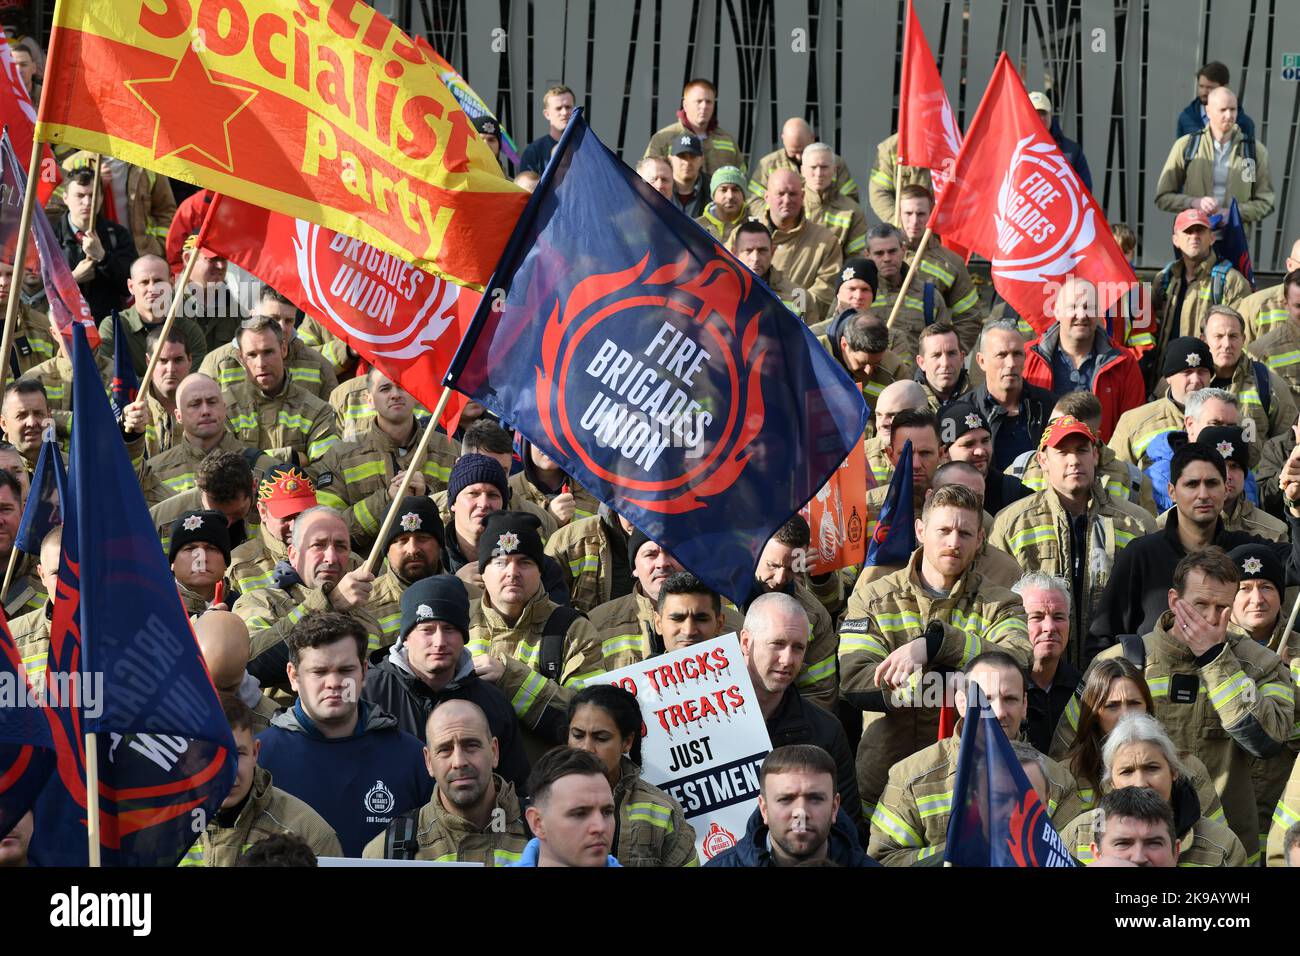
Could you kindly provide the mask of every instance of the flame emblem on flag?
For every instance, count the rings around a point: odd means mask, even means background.
[[[1095,214],[1085,200],[1079,179],[1052,141],[1041,140],[1035,135],[1020,140],[1014,150],[998,193],[998,212],[994,218],[997,235],[998,256],[992,262],[993,272],[1005,279],[1039,283],[1072,273],[1096,237]],[[1038,187],[1055,191],[1049,212],[1024,193],[1026,186],[1036,175]]]
[[[687,253],[670,264],[655,266],[648,255],[624,270],[590,275],[577,284],[563,301],[555,301],[546,320],[536,384],[538,416],[548,441],[562,454],[580,460],[596,478],[609,484],[634,505],[660,514],[679,514],[707,506],[705,499],[729,489],[740,478],[755,451],[753,444],[766,423],[762,374],[767,348],[759,333],[763,311],[745,307],[755,289],[753,275],[729,256],[720,255],[700,263]],[[704,361],[691,386],[667,373],[660,381],[711,414],[696,417],[693,433],[685,415],[677,419],[677,434],[658,432],[659,412],[631,420],[593,455],[592,442],[578,438],[583,431],[601,432],[583,424],[593,412],[631,403],[618,394],[597,408],[604,395],[582,382],[600,340],[625,342],[628,353],[644,353],[665,322],[697,343]],[[630,440],[644,426],[653,445],[638,467],[612,467],[611,445],[622,445],[625,458]],[[695,441],[675,440],[689,433]],[[654,360],[645,359],[647,373]]]

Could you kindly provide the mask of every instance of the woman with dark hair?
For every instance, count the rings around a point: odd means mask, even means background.
[[[1127,658],[1098,659],[1089,673],[1076,712],[1074,699],[1067,707],[1052,744],[1050,757],[1064,763],[1075,777],[1081,799],[1085,806],[1092,806],[1100,802],[1104,773],[1102,752],[1106,739],[1122,718],[1131,713],[1153,714],[1153,698],[1142,671]],[[1184,752],[1177,755],[1189,783],[1195,788],[1203,815],[1223,823],[1224,813],[1217,793],[1205,765],[1192,754]],[[1066,746],[1060,729],[1068,720],[1076,729],[1073,742]]]
[[[596,684],[584,688],[575,695],[568,709],[568,747],[589,751],[602,762],[614,794],[616,819],[612,854],[623,867],[648,866],[698,866],[694,830],[686,821],[681,807],[670,795],[643,780],[637,762],[642,725],[641,711],[635,697],[619,686]]]

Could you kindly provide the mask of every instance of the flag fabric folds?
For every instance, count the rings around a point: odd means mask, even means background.
[[[13,547],[26,554],[39,554],[41,544],[48,533],[62,522],[62,504],[66,496],[66,473],[60,450],[51,425],[44,440],[31,478],[30,487]]]
[[[1045,806],[1030,783],[985,696],[974,682],[967,680],[968,707],[964,722],[944,858],[945,862],[958,866],[998,867],[1071,867],[1075,864],[1050,821]]]
[[[912,3],[908,0],[901,73],[897,151],[899,164],[930,169],[936,202],[948,186],[962,143],[962,138],[935,60]]]
[[[1221,229],[1221,234],[1214,247],[1219,256],[1231,262],[1232,266],[1248,280],[1252,288],[1256,287],[1249,241],[1236,199],[1234,197],[1226,214],[1218,215],[1211,218],[1211,224]]]
[[[121,425],[126,407],[136,399],[139,391],[139,382],[135,373],[126,338],[121,328],[119,313],[115,309],[111,317],[114,336],[114,352],[113,373],[109,393],[111,406],[117,422]]]
[[[994,288],[1021,317],[1040,334],[1052,324],[1056,291],[1068,277],[1087,280],[1095,290],[1099,315],[1136,286],[1136,276],[1114,240],[1102,209],[1081,182],[1030,103],[1028,95],[1008,56],[1003,52],[967,131],[948,186],[932,212],[929,226],[947,242],[955,242],[989,259]]]
[[[40,271],[47,297],[48,310],[51,321],[67,342],[72,324],[78,324],[83,330],[92,349],[98,347],[99,339],[97,325],[76,281],[45,213],[38,203],[32,217],[32,236],[39,258]],[[19,161],[7,132],[0,136],[0,185],[21,201],[26,189],[26,171]],[[19,219],[15,213],[13,220],[15,235]]]
[[[494,274],[447,381],[519,429],[585,487],[643,530],[710,586],[738,602],[748,597],[758,554],[770,534],[816,493],[862,435],[867,411],[858,388],[768,287],[601,144],[576,110]]]
[[[80,674],[82,691],[78,698],[56,709],[51,727],[59,768],[38,805],[32,854],[43,865],[83,865],[87,862],[85,732],[98,733],[101,846],[105,865],[174,866],[201,832],[233,785],[236,768],[235,746],[141,494],[84,336],[73,330],[73,422],[62,555],[50,634],[49,674]]]
[[[898,464],[895,469],[868,546],[865,565],[869,567],[902,565],[907,562],[916,548],[914,513],[914,492],[912,480],[912,444],[908,439],[901,450]]]
[[[7,127],[15,152],[24,170],[29,170],[35,131],[36,111],[6,42],[0,45],[0,126]],[[42,204],[47,203],[62,180],[61,170],[48,144],[41,144],[42,157],[41,172],[37,188],[37,197]]]
[[[442,380],[482,296],[420,269],[360,241],[303,220],[298,220],[225,196],[214,197],[198,241],[201,246],[228,259],[282,293],[392,380],[399,383],[430,411],[440,398]],[[456,393],[448,403],[441,420],[450,435],[467,401]]]
[[[281,0],[242,0],[238,3],[158,2],[154,0],[60,0],[56,7],[37,132],[41,140],[88,149],[348,234],[462,284],[482,286],[528,196],[503,176],[498,163],[419,46],[369,4],[286,4]]]
[[[415,42],[437,72],[440,78],[456,99],[461,108],[473,120],[486,115],[497,122],[498,134],[501,150],[517,169],[521,159],[514,142],[496,116],[456,69],[444,58],[433,49],[423,37],[416,36]]]
[[[0,617],[0,687],[6,688],[4,705],[0,707],[0,839],[4,838],[31,808],[46,785],[55,766],[55,756],[42,697],[31,693],[21,655],[5,621]]]

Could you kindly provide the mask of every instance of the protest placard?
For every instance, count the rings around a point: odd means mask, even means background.
[[[760,766],[772,747],[736,634],[731,633],[608,673],[606,679],[636,695],[642,714],[642,776],[677,800],[695,830],[700,860],[705,863],[742,839],[748,819],[757,805]]]

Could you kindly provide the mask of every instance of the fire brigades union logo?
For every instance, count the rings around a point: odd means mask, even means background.
[[[545,323],[536,382],[538,416],[546,438],[560,454],[580,462],[613,493],[652,513],[679,514],[707,506],[707,498],[732,487],[755,454],[776,454],[776,449],[755,447],[765,421],[762,372],[768,347],[760,330],[764,309],[748,305],[755,288],[753,275],[728,256],[717,255],[702,262],[686,254],[673,263],[655,263],[649,256],[621,271],[589,275],[551,305]]]
[[[380,779],[365,795],[364,802],[366,809],[371,813],[377,815],[384,815],[390,813],[395,805],[395,798],[392,792]]]
[[[1042,137],[1035,133],[1018,141],[998,193],[998,211],[994,218],[997,235],[997,252],[992,263],[993,272],[1001,278],[1038,283],[1071,274],[1096,236],[1096,217],[1073,170],[1044,130]]]
[[[453,324],[459,287],[366,244],[339,233],[331,233],[314,224],[297,219],[293,243],[296,256],[299,279],[313,307],[329,317],[349,335],[373,348],[376,356],[396,360],[412,360],[427,350]]]
[[[710,860],[726,850],[736,846],[736,837],[717,822],[712,822],[710,828],[703,841],[703,847],[706,859]]]

